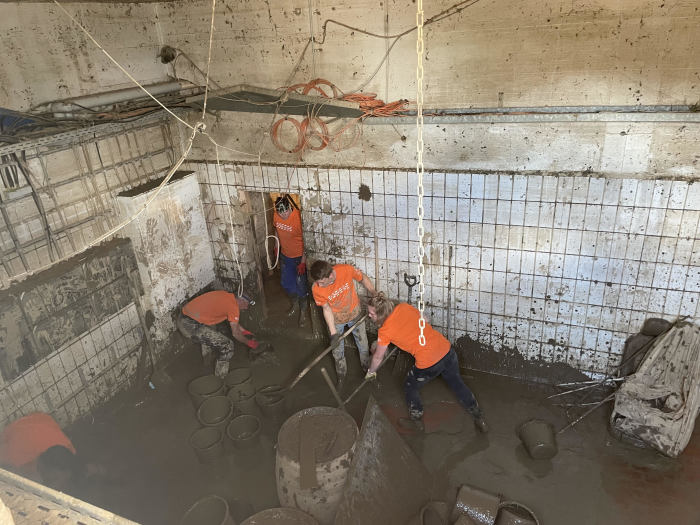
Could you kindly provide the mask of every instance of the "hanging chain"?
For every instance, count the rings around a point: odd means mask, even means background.
[[[423,177],[424,173],[423,156],[424,145],[423,138],[423,81],[424,75],[423,62],[424,46],[423,29],[424,23],[423,0],[417,0],[417,42],[416,46],[417,58],[416,80],[417,90],[417,163],[416,171],[418,183],[417,190],[417,214],[418,220],[417,233],[419,245],[418,253],[419,257],[418,308],[420,314],[419,323],[419,344],[424,347],[426,342],[424,333],[425,325],[424,310],[425,274],[424,259],[425,253],[424,242],[424,230],[423,219],[424,215],[423,198],[424,194]]]

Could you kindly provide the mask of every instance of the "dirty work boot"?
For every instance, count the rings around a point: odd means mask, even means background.
[[[229,360],[220,360],[219,358],[216,362],[214,373],[218,378],[224,378],[228,374],[229,370]]]
[[[474,424],[476,428],[480,433],[484,434],[488,433],[489,429],[488,425],[482,415],[479,417],[474,419]]]
[[[488,425],[485,420],[483,416],[483,412],[481,411],[480,407],[476,406],[473,410],[469,410],[474,419],[474,424],[476,428],[479,432],[483,434],[488,433],[489,429]]]
[[[309,318],[308,297],[301,297],[298,302],[300,309],[299,315],[298,326],[302,328],[306,326],[308,322]]]
[[[291,300],[291,306],[287,312],[286,316],[287,316],[288,321],[290,321],[298,314],[300,309],[299,298],[297,297],[292,297]]]

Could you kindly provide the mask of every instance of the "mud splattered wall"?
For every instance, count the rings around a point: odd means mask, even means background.
[[[515,349],[529,359],[566,363],[578,369],[596,373],[607,372],[619,362],[625,338],[638,330],[647,315],[700,317],[698,302],[700,298],[700,184],[682,180],[591,177],[585,174],[555,176],[532,173],[428,173],[426,187],[427,247],[426,292],[429,320],[454,341],[465,334],[494,350]],[[357,265],[395,299],[407,300],[403,272],[416,275],[415,173],[398,170],[356,170],[325,168],[264,167],[262,175],[255,165],[227,165],[219,178],[211,167],[199,166],[203,195],[231,195],[235,213],[237,191],[290,191],[301,194],[306,247],[309,255]],[[244,271],[254,268],[256,256],[244,242],[246,234],[242,219],[237,234]],[[230,251],[219,249],[217,270],[235,279],[232,261],[224,262]]]
[[[623,1],[574,3],[563,1],[523,3],[480,0],[460,13],[426,27],[426,108],[663,104],[696,104],[700,98],[700,41],[695,37],[700,15],[694,2]],[[391,50],[386,67],[378,67],[390,41],[351,31],[327,20],[339,20],[379,34],[395,34],[413,26],[415,5],[411,0],[331,2],[296,0],[281,2],[220,0],[217,4],[216,27],[212,48],[212,78],[224,87],[245,82],[270,88],[323,76],[347,92],[362,87],[386,99],[415,98],[415,47],[414,32],[399,40]],[[698,130],[674,126],[582,124],[538,126],[431,126],[426,128],[427,164],[434,169],[486,169],[587,170],[633,174],[643,170],[621,158],[648,158],[649,170],[662,173],[671,168],[688,175],[697,168],[693,145],[698,139]],[[0,106],[22,109],[59,98],[130,86],[123,74],[51,3],[18,3],[2,6],[7,16],[0,17],[0,40],[7,51],[0,77]],[[200,66],[206,65],[211,3],[207,0],[145,4],[75,3],[67,7],[141,83],[166,80],[170,74],[202,85],[203,78],[182,58],[174,65],[164,65],[155,57],[163,43],[180,48]],[[360,148],[339,154],[328,151],[309,154],[305,161],[315,164],[411,168],[415,135],[411,125],[396,127],[366,127]],[[221,143],[257,155],[270,117],[227,115],[208,121],[208,131]],[[265,142],[262,157],[270,162],[289,163],[290,158]],[[441,0],[425,6],[428,18],[452,6],[452,0]],[[198,139],[199,159],[214,159],[210,142]],[[222,158],[247,160],[222,149]],[[316,40],[298,60],[311,34]],[[287,78],[299,60],[299,69],[292,79]]]
[[[144,308],[154,315],[150,329],[156,342],[164,342],[174,330],[172,312],[187,299],[196,294],[214,279],[214,265],[202,208],[199,184],[192,172],[182,171],[174,174],[172,179],[159,193],[144,212],[118,234],[130,238],[133,243],[144,288]],[[123,221],[134,215],[156,191],[154,182],[124,192],[117,197]]]
[[[0,426],[23,415],[37,411],[51,412],[61,424],[67,424],[88,413],[133,381],[140,356],[145,358],[142,331],[129,278],[131,273],[136,290],[139,286],[135,255],[129,241],[116,240],[37,275],[0,293]]]
[[[661,2],[648,0],[598,1],[573,3],[560,0],[524,4],[481,0],[460,13],[426,27],[426,102],[433,107],[476,107],[563,105],[693,104],[700,97],[697,28],[700,15],[694,2]],[[373,75],[386,51],[388,41],[349,30],[326,20],[332,19],[382,35],[399,33],[415,25],[415,4],[409,0],[368,0],[331,2],[296,0],[280,3],[224,0],[217,2],[217,29],[212,46],[213,78],[223,85],[250,83],[274,87],[283,83],[296,63],[311,33],[317,38],[312,49],[308,49],[295,82],[321,76],[339,85],[346,93],[359,87]],[[107,90],[129,84],[121,72],[52,4],[20,3],[6,5],[0,25],[3,46],[7,51],[0,82],[2,96],[18,109],[49,100]],[[211,5],[207,0],[141,4],[81,3],[66,6],[142,82],[164,80],[170,69],[154,58],[163,43],[182,48],[198,65],[206,64]],[[382,69],[368,84],[366,89],[395,100],[414,92],[415,33],[400,39],[389,55],[388,72]],[[436,15],[456,2],[442,0],[426,5],[426,19]],[[194,72],[182,63],[179,72],[188,79]],[[43,82],[49,76],[57,82]]]
[[[162,174],[173,162],[173,143],[169,127],[160,116],[129,124],[94,128],[88,133],[67,135],[29,142],[21,146],[11,145],[0,147],[2,155],[1,169],[14,171],[16,184],[0,187],[0,261],[0,283],[4,289],[13,281],[25,279],[27,272],[36,270],[77,251],[116,224],[119,214],[114,197],[119,192]]]

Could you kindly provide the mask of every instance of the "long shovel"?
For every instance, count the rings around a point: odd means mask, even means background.
[[[277,395],[285,393],[290,390],[317,364],[338,345],[335,345],[330,345],[321,352],[313,359],[290,381],[286,385],[278,386],[273,386],[263,387],[260,391],[265,395]],[[367,318],[367,314],[364,314],[355,324],[344,332],[340,337],[338,343],[347,337],[359,326],[363,324]]]

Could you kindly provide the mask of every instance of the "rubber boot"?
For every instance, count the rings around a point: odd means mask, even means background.
[[[228,374],[229,370],[229,360],[222,360],[220,359],[216,361],[214,375],[220,378],[224,378]]]
[[[476,428],[480,433],[484,434],[488,433],[489,429],[488,425],[485,420],[482,411],[478,405],[474,409],[470,410],[470,412],[474,419],[474,424]]]
[[[335,359],[335,363],[337,379],[336,389],[339,393],[341,391],[344,385],[347,372],[347,364],[344,356],[339,359]]]
[[[290,319],[294,318],[299,312],[300,308],[300,305],[299,298],[295,296],[291,298],[291,306],[287,313],[287,318]]]
[[[307,326],[309,319],[308,297],[299,298],[300,311],[299,315],[298,326],[302,328]]]

